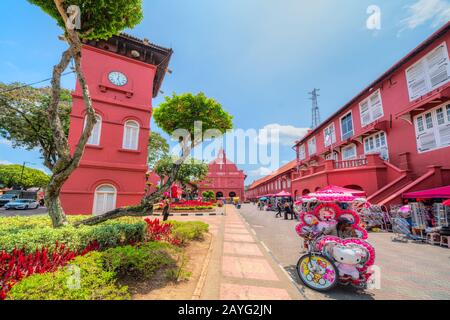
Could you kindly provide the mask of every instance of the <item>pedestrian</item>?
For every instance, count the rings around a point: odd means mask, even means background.
[[[290,206],[289,202],[287,200],[284,205],[284,213],[285,211],[284,219],[287,220],[288,220],[288,216],[290,213],[291,217],[291,220],[293,220],[292,212]]]
[[[163,221],[167,221],[170,214],[170,205],[171,201],[170,198],[165,198],[163,201],[163,212],[162,210],[163,217]]]
[[[278,216],[281,217],[283,207],[282,209],[282,206],[281,201],[277,201],[276,208],[277,206],[277,213],[275,217],[277,218]]]

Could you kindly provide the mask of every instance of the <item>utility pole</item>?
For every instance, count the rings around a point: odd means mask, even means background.
[[[317,127],[320,123],[320,115],[318,103],[318,97],[321,96],[317,93],[321,90],[319,89],[314,88],[312,92],[309,92],[309,95],[311,95],[310,99],[312,100],[312,116],[311,129],[313,129]]]

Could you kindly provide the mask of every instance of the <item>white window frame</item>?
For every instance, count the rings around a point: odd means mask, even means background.
[[[414,117],[414,126],[415,130],[416,138],[417,149],[418,153],[424,153],[444,148],[450,147],[450,137],[446,143],[441,140],[440,130],[443,128],[447,128],[450,130],[450,103],[445,103],[438,106],[428,110]],[[434,136],[435,146],[434,148],[424,149],[420,147],[419,139],[425,135],[432,135]],[[440,109],[441,107],[444,115],[444,121],[442,124],[438,124],[437,110]],[[432,124],[432,128],[428,128],[426,120],[426,115],[431,113]],[[421,118],[423,125],[419,128],[419,118]]]
[[[329,125],[323,130],[324,142],[324,146],[326,147],[330,146],[335,143],[336,143],[336,133],[335,126],[334,122]],[[331,141],[327,144],[326,134],[328,130],[331,134]],[[332,131],[331,129],[332,127]]]
[[[341,140],[346,140],[350,138],[354,135],[355,130],[354,126],[353,117],[352,111],[349,111],[341,117],[340,117],[339,121],[341,134]],[[350,117],[352,125],[352,134],[348,137],[344,139],[344,133],[342,129],[342,119],[348,116],[350,113]]]
[[[341,149],[341,156],[343,161],[349,160],[353,160],[358,158],[357,152],[357,148],[355,144],[349,144],[351,145],[346,146]],[[346,149],[353,149],[355,150],[354,154],[355,153],[354,157],[351,157],[347,158],[344,156],[345,154],[344,150],[348,150]]]
[[[302,144],[299,148],[299,159],[302,160],[306,159],[306,151],[305,144]]]
[[[366,126],[383,117],[384,115],[383,105],[381,91],[379,88],[377,91],[376,91],[364,100],[359,103],[359,109],[360,113],[361,125],[362,127]],[[378,117],[374,116],[374,111],[377,110],[373,108],[376,107],[372,104],[372,100],[376,95],[379,97],[380,103],[381,113]],[[366,123],[363,119],[364,119],[363,114],[364,116],[362,109],[364,104],[365,104],[367,103],[368,108],[367,112],[368,112],[369,119]]]
[[[331,152],[325,155],[325,160],[332,160],[337,161],[339,160],[339,156],[337,152],[333,151],[334,152]]]
[[[122,148],[128,150],[138,150],[139,146],[140,125],[137,121],[133,120],[128,120],[124,123],[123,130],[123,139]],[[127,130],[127,128],[131,128],[136,129],[134,136],[132,135],[129,136],[131,130]],[[135,141],[132,140],[128,141],[126,141],[130,139],[134,139]],[[128,146],[128,142],[130,143]],[[133,124],[133,126],[130,125]]]
[[[98,186],[97,186],[94,192],[94,196],[93,207],[92,211],[93,215],[98,215],[103,213],[107,211],[102,212],[98,212],[96,211],[98,198],[98,190],[102,187],[106,187],[104,186],[110,187],[115,191],[111,192],[107,192],[103,191],[100,193],[104,194],[106,193],[115,195],[114,196],[113,198],[113,202],[112,206],[114,210],[116,208],[117,196],[117,190],[115,186],[110,184],[102,184]]]
[[[367,137],[363,139],[364,153],[365,155],[377,153],[380,153],[381,158],[387,161],[389,161],[389,150],[386,132],[382,131],[380,131]],[[371,138],[374,143],[374,147],[372,148],[371,148],[369,143],[369,148],[367,148],[366,142],[367,140],[368,144]],[[381,146],[377,147],[376,142],[376,137],[379,136],[380,140],[380,145]],[[384,137],[385,145],[381,145],[381,134],[384,134]],[[383,149],[387,150],[386,151],[385,157],[383,157]]]
[[[450,63],[448,55],[448,51],[446,42],[444,42],[432,50],[426,55],[421,59],[411,66],[405,70],[406,81],[408,89],[409,96],[410,102],[414,101],[450,81]],[[431,82],[430,71],[430,67],[427,59],[437,51],[442,47],[444,51],[446,62],[444,61],[439,69],[442,69],[442,66],[446,66],[447,70],[447,79],[433,86]],[[422,92],[416,93],[413,92],[411,86],[415,81],[410,75],[413,69],[419,69],[422,68],[422,72],[420,73],[420,77],[416,75],[416,79],[422,79],[418,82],[424,82],[424,88]]]
[[[308,153],[310,156],[316,154],[317,150],[317,140],[315,136],[310,139],[309,139],[307,143],[308,147]],[[311,148],[311,147],[313,141],[314,149],[312,153]]]
[[[96,114],[95,116],[96,120],[96,122],[86,143],[88,145],[98,146],[100,145],[100,141],[102,129],[102,118],[100,115]],[[95,132],[96,126],[98,126],[98,133],[97,137],[91,135]],[[85,116],[83,130],[86,128],[87,120],[87,116]]]

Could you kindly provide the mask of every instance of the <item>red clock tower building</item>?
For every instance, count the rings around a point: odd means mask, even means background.
[[[67,214],[99,214],[120,206],[138,204],[144,194],[147,168],[147,148],[152,110],[152,98],[157,95],[166,72],[172,51],[152,44],[145,40],[141,40],[124,34],[106,40],[85,42],[82,51],[82,68],[88,83],[97,121],[87,144],[79,166],[73,173],[64,185],[61,194],[62,206]],[[85,126],[85,114],[81,88],[78,83],[72,95],[73,103],[70,119],[69,142],[72,153]]]

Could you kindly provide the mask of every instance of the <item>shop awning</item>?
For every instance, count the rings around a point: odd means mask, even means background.
[[[275,195],[275,197],[291,197],[291,193],[290,193],[283,191]]]
[[[366,192],[364,191],[351,189],[337,186],[331,185],[326,187],[325,187],[317,191],[316,193],[326,193],[335,194],[344,193],[348,193],[354,196],[359,197],[364,197],[366,196]]]
[[[406,193],[405,193],[401,196],[404,198],[414,199],[418,198],[431,199],[437,199],[435,198],[442,199],[450,199],[450,186],[446,186],[438,188],[414,192]]]

